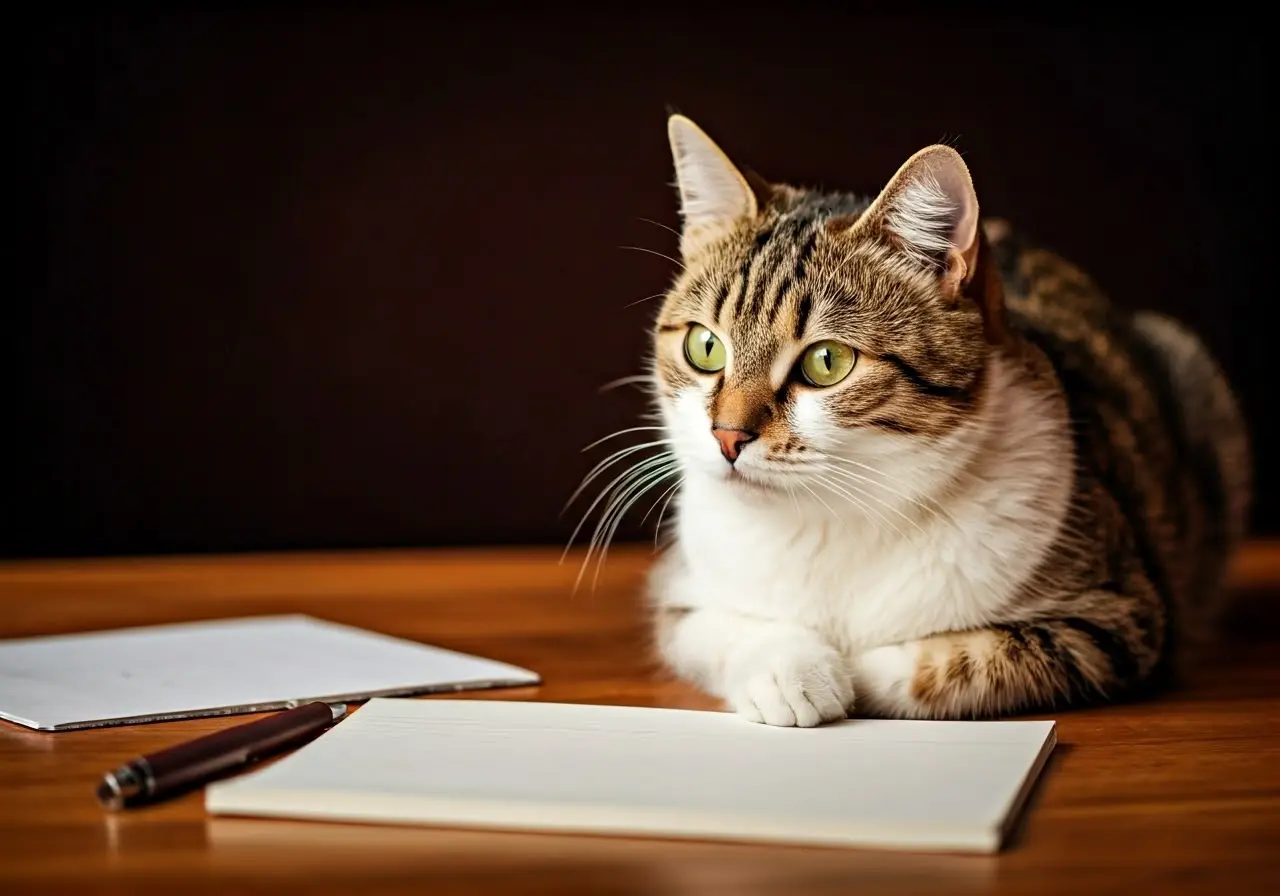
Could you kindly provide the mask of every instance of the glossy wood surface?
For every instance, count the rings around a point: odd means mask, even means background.
[[[661,894],[868,893],[1094,893],[1280,892],[1280,542],[1252,544],[1236,564],[1237,602],[1225,640],[1207,649],[1201,668],[1184,687],[1147,703],[1057,714],[1060,742],[1023,825],[1003,855],[980,857],[208,818],[198,794],[143,810],[108,816],[91,797],[98,775],[120,761],[231,724],[226,718],[46,735],[0,722],[0,893],[204,892]],[[0,638],[252,614],[301,612],[528,666],[544,674],[542,687],[478,693],[475,697],[709,708],[708,700],[661,675],[649,658],[637,587],[651,556],[644,548],[613,551],[597,590],[570,591],[578,566],[546,551],[417,552],[13,563],[0,565]],[[812,770],[839,782],[840,768]]]

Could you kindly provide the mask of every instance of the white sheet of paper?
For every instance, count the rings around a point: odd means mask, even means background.
[[[261,771],[209,786],[205,805],[214,814],[687,837],[986,852],[998,851],[1057,740],[1052,721],[966,722],[850,720],[814,729],[775,728],[751,723],[729,713],[647,708],[495,701],[373,700],[314,741]]]
[[[300,615],[243,618],[0,641],[0,718],[41,730],[61,730],[277,709],[312,700],[333,702],[358,701],[368,697],[537,684],[540,676],[527,669]]]

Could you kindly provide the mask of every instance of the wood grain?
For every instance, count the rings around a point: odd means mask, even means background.
[[[1058,714],[1060,743],[1025,823],[1004,855],[984,857],[480,832],[207,818],[198,793],[163,805],[115,816],[101,812],[91,796],[98,775],[119,761],[232,723],[210,720],[44,735],[0,722],[0,892],[128,892],[152,888],[178,893],[237,891],[487,893],[981,893],[1280,891],[1280,573],[1280,542],[1256,543],[1243,553],[1236,567],[1237,605],[1223,640],[1206,648],[1198,669],[1184,687],[1146,703]],[[302,612],[528,666],[545,675],[542,687],[483,693],[475,697],[709,708],[709,700],[660,674],[649,656],[637,589],[651,553],[631,548],[614,552],[596,591],[570,592],[577,560],[559,566],[550,551],[524,550],[21,562],[0,565],[0,638],[249,614]],[[813,770],[838,782],[840,768]]]

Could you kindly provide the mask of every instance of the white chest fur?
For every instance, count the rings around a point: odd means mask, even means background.
[[[1022,591],[1059,531],[1070,494],[1072,458],[1065,426],[1038,396],[1010,388],[982,424],[971,458],[945,498],[907,501],[881,491],[873,513],[820,487],[797,489],[791,494],[765,494],[696,469],[690,470],[679,496],[675,547],[682,561],[659,602],[692,607],[716,607],[756,618],[799,622],[824,634],[836,647],[853,652],[946,631],[979,627],[1008,616],[1006,607]]]

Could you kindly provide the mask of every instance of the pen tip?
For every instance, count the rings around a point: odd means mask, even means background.
[[[121,809],[123,805],[122,794],[113,775],[108,774],[98,786],[96,793],[98,801],[104,808],[114,811]]]
[[[115,769],[105,774],[96,791],[97,798],[104,808],[113,811],[120,810],[144,792],[146,786],[132,764]]]

